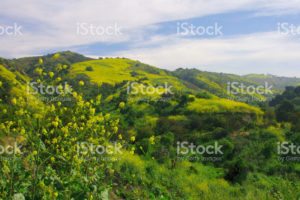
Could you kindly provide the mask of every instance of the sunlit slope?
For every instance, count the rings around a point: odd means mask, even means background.
[[[107,83],[114,85],[126,81],[138,81],[144,83],[149,83],[155,85],[161,85],[167,82],[173,85],[178,90],[184,90],[189,89],[189,91],[198,92],[202,92],[204,91],[222,98],[229,98],[233,100],[255,104],[254,102],[267,100],[272,98],[287,86],[300,84],[300,79],[298,78],[277,77],[272,75],[263,75],[253,74],[245,76],[241,76],[232,74],[209,72],[202,71],[195,69],[184,69],[180,68],[173,72],[157,68],[137,61],[124,58],[101,58],[96,60],[70,51],[65,51],[47,55],[40,57],[31,57],[8,60],[0,58],[0,64],[8,65],[12,68],[22,73],[26,73],[29,77],[33,77],[35,66],[39,59],[40,58],[44,59],[44,65],[47,67],[48,71],[55,71],[57,64],[72,65],[71,74],[73,76],[80,74],[88,75],[92,80],[92,81],[100,84]],[[266,81],[271,85],[273,85],[273,94],[267,95],[255,93],[253,94],[229,94],[227,90],[228,84],[235,82],[242,83],[248,86],[259,86],[264,85]],[[57,54],[61,55],[57,60],[52,58]],[[87,70],[87,67],[91,67],[92,71]]]
[[[187,87],[183,83],[183,82],[176,77],[170,75],[164,70],[159,69],[139,62],[124,58],[105,58],[107,59],[102,59],[82,62],[73,64],[70,72],[71,76],[75,76],[79,74],[85,74],[91,78],[91,81],[99,84],[106,83],[114,85],[126,81],[138,81],[144,83],[148,83],[154,85],[161,85],[167,83],[171,85],[178,90],[187,90]]]
[[[193,111],[200,113],[246,113],[250,114],[252,113],[258,115],[262,115],[263,113],[259,108],[252,106],[248,105],[248,104],[220,98],[215,98],[211,99],[197,99],[194,101],[188,104],[188,110]]]
[[[242,76],[231,74],[210,72],[200,71],[196,69],[178,69],[172,73],[181,79],[186,81],[197,86],[197,87],[201,89],[206,90],[220,97],[233,99],[239,101],[245,101],[249,102],[254,101],[265,101],[269,98],[272,98],[276,94],[277,94],[279,90],[273,82],[268,82],[269,79],[261,79],[257,83],[255,80],[251,79],[246,76]],[[267,93],[247,93],[239,91],[235,94],[233,94],[228,91],[228,87],[232,87],[231,84],[241,85],[242,84],[248,87],[248,86],[255,87],[264,86],[267,81],[269,85],[273,85],[271,94]]]
[[[190,88],[185,84],[185,80],[176,77],[166,71],[132,60],[123,58],[108,58],[97,60],[87,61],[73,64],[70,72],[72,77],[80,74],[84,74],[90,77],[92,81],[99,84],[106,83],[114,85],[126,81],[137,81],[141,84],[148,83],[154,85],[160,85],[166,83],[172,85],[177,92],[188,91],[192,92],[205,91],[209,94],[216,94],[226,93],[226,82],[229,80],[237,80],[242,81],[242,78],[238,76],[231,77],[227,75],[222,79],[216,76],[212,73],[196,73],[192,75],[198,80],[200,80],[206,85],[201,88]],[[262,110],[244,103],[228,100],[211,95],[211,97],[207,99],[198,98],[188,104],[188,110],[195,111],[201,113],[244,113],[262,115]],[[144,96],[140,94],[138,95],[131,95],[130,101],[136,102]],[[152,95],[152,99],[160,98],[156,95]],[[187,75],[191,77],[192,73]],[[148,95],[145,93],[144,97]]]
[[[16,97],[21,97],[25,98],[29,96],[28,95],[26,92],[26,82],[28,82],[29,78],[23,75],[22,75],[18,72],[13,72],[9,70],[2,65],[0,65],[0,71],[1,91],[1,96],[3,100],[9,101],[11,98]]]
[[[44,107],[43,103],[34,96],[27,91],[27,83],[30,79],[30,78],[17,72],[18,71],[13,72],[9,70],[2,65],[0,65],[0,97],[1,101],[9,106],[9,104],[15,105],[21,107],[26,107],[29,109],[34,110],[39,113],[43,108]]]

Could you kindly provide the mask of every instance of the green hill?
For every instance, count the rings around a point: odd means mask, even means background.
[[[299,88],[290,87],[281,96],[277,96],[271,103],[274,108],[268,107],[267,102],[244,102],[252,99],[250,94],[228,94],[228,82],[236,82],[251,86],[260,86],[263,82],[271,79],[282,86],[298,80],[285,78],[283,82],[270,76],[252,75],[247,77],[229,74],[205,72],[194,69],[163,70],[143,63],[125,58],[105,58],[93,59],[71,52],[61,52],[44,56],[15,59],[0,59],[0,145],[6,146],[19,141],[23,147],[13,154],[5,153],[0,155],[0,199],[14,199],[15,194],[21,194],[27,199],[102,199],[104,195],[112,199],[215,199],[292,199],[299,194],[299,164],[292,162],[281,162],[277,150],[277,142],[284,141],[299,142]],[[33,94],[28,86],[28,82],[39,84],[44,89]],[[256,98],[268,101],[271,96],[254,94]],[[44,92],[45,88],[55,88],[53,92]],[[281,90],[275,88],[273,96]]]
[[[263,84],[266,82],[267,82],[274,86],[274,88],[280,91],[281,93],[285,88],[287,86],[299,86],[300,84],[300,78],[292,77],[282,77],[271,75],[266,75],[260,74],[262,75],[256,74],[249,74],[251,75],[242,76],[257,83]]]
[[[106,59],[95,60],[89,61],[76,63],[72,65],[71,71],[71,75],[78,74],[85,74],[89,76],[93,82],[100,84],[105,83],[114,85],[126,81],[138,81],[155,84],[160,84],[164,82],[168,82],[178,89],[184,89],[184,86],[179,79],[170,75],[164,70],[159,69],[139,62],[124,58],[108,58]]]

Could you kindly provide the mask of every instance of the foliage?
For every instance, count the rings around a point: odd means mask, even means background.
[[[297,126],[299,117],[299,88],[287,88],[283,94],[276,97],[271,103],[271,108],[266,105],[260,107],[226,99],[224,93],[224,85],[226,81],[237,80],[254,83],[239,76],[204,72],[200,73],[194,70],[178,70],[173,73],[138,62],[123,58],[109,58],[94,60],[69,52],[62,52],[42,57],[28,58],[6,61],[0,67],[0,147],[7,147],[17,143],[21,145],[13,154],[4,153],[0,155],[0,199],[100,199],[109,197],[113,199],[255,199],[295,199],[300,197],[299,164],[294,162],[281,162],[277,153],[277,142],[288,141],[300,143],[299,130]],[[198,145],[211,145],[216,142],[221,145],[223,153],[218,161],[206,160],[210,156],[208,153],[197,155],[190,153],[182,157],[178,156],[177,145],[181,140]],[[142,85],[160,86],[166,81],[174,87],[174,95],[127,94],[127,81],[135,81]],[[72,91],[52,95],[39,92],[35,95],[27,85],[28,81],[57,87],[61,90],[65,81]],[[107,149],[120,148],[121,152],[115,151],[111,152],[95,153],[93,145]],[[24,68],[19,67],[23,62]]]

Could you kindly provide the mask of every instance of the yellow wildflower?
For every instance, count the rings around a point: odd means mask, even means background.
[[[130,139],[133,143],[134,142],[136,138],[134,137],[136,136],[131,136]]]
[[[82,81],[79,81],[79,85],[81,86],[84,86],[85,82],[84,84],[84,81],[80,80]]]
[[[155,144],[155,137],[153,136],[152,135],[149,139],[149,143],[152,145]]]

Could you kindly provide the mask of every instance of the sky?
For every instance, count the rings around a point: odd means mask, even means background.
[[[196,68],[200,70],[240,74],[272,74],[280,76],[300,77],[300,0],[168,0],[63,0],[39,0],[0,0],[0,57],[12,58],[53,53],[59,51],[69,50],[93,57],[126,57],[165,69],[172,70],[179,68]]]

